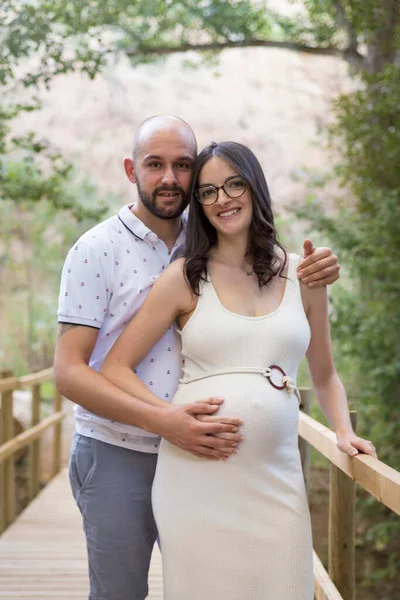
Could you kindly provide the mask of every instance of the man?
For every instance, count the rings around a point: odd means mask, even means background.
[[[161,399],[153,405],[146,404],[115,387],[98,373],[108,351],[126,324],[139,309],[154,282],[168,264],[182,249],[184,230],[181,215],[187,205],[193,163],[198,152],[193,130],[184,121],[172,116],[160,115],[146,120],[135,134],[133,158],[124,160],[128,180],[137,185],[139,199],[135,205],[123,207],[119,213],[83,235],[69,253],[63,270],[58,315],[60,325],[55,358],[56,383],[61,393],[76,403],[76,432],[71,452],[70,475],[73,492],[82,514],[89,558],[90,600],[144,600],[148,592],[147,581],[149,562],[156,535],[151,505],[151,489],[160,437],[198,456],[215,460],[236,452],[240,440],[240,421],[234,417],[221,419],[215,413],[223,399],[211,398],[178,408],[168,404],[176,389],[180,371],[180,346],[172,327],[136,368],[139,378]],[[307,258],[302,264],[303,278],[325,285],[338,278],[337,260],[328,249],[314,249],[308,240],[306,247]]]

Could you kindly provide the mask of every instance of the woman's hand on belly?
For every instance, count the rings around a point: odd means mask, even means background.
[[[229,440],[238,441],[238,444],[244,440],[244,438],[241,434],[238,440],[236,433],[238,430],[239,432],[239,428],[244,422],[240,419],[225,416],[211,415],[198,415],[196,419],[204,423],[223,423],[229,425],[234,425],[235,429],[231,432],[226,432],[211,434],[212,436],[217,437],[221,439]],[[233,451],[233,453],[237,453],[237,446]]]
[[[235,452],[238,444],[244,438],[238,433],[238,429],[242,423],[241,419],[215,415],[215,413],[223,402],[222,398],[209,398],[204,400],[182,406],[171,405],[164,411],[162,427],[158,433],[169,442],[198,457],[214,460],[225,459]]]

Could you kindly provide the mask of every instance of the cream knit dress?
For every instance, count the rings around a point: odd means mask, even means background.
[[[212,396],[220,396],[226,399],[218,413],[242,418],[244,439],[237,454],[224,461],[213,461],[198,458],[166,442],[162,441],[153,490],[153,506],[160,537],[163,565],[165,600],[313,600],[312,545],[309,513],[298,448],[298,401],[294,393],[273,388],[268,377],[277,385],[282,384],[282,376],[277,369],[265,370],[276,364],[295,382],[299,363],[306,351],[310,338],[310,329],[303,307],[296,271],[299,256],[289,255],[288,277],[282,302],[273,313],[255,318],[237,315],[222,307],[211,281],[205,282],[195,311],[181,333],[184,374],[173,401],[173,405],[181,405]]]

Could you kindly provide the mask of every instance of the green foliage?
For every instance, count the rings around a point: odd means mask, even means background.
[[[400,99],[400,68],[393,65],[376,74],[364,75],[363,87],[354,93],[342,96],[336,102],[337,121],[330,131],[332,146],[340,156],[334,172],[349,195],[338,200],[338,213],[333,217],[326,216],[317,201],[300,212],[302,217],[306,216],[317,230],[326,233],[348,269],[353,284],[333,295],[333,332],[341,344],[341,361],[357,359],[359,405],[364,421],[364,426],[379,448],[380,457],[396,468],[400,470],[400,417],[398,408],[400,397],[400,313],[397,300],[400,294],[400,263],[396,259],[400,237],[400,173],[398,166],[400,159],[400,114],[398,110]]]
[[[2,280],[0,303],[1,324],[3,333],[0,349],[0,368],[12,367],[17,375],[21,375],[34,369],[49,366],[52,361],[56,327],[56,308],[61,268],[66,254],[72,244],[83,232],[98,222],[98,191],[86,182],[71,180],[69,195],[72,205],[84,207],[79,219],[69,210],[63,209],[46,198],[32,203],[29,198],[25,201],[20,198],[15,202],[9,199],[0,202],[0,221],[2,225],[2,233],[0,246],[0,273]]]

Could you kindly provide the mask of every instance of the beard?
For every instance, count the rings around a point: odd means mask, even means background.
[[[175,219],[181,216],[188,204],[188,195],[181,186],[177,186],[171,187],[161,186],[157,188],[150,194],[143,191],[138,181],[136,182],[139,198],[143,204],[151,214],[161,219],[168,220]],[[170,206],[159,205],[157,204],[158,194],[163,192],[175,192],[179,194],[176,198],[176,204],[172,202]]]

